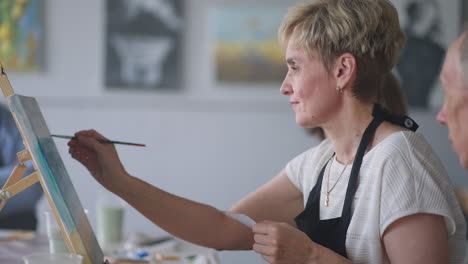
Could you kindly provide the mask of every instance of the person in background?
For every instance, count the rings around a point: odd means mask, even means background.
[[[468,169],[468,30],[465,30],[453,43],[448,50],[444,64],[441,72],[440,79],[444,89],[445,95],[445,100],[443,105],[436,118],[438,122],[448,127],[449,133],[449,138],[453,145],[453,149],[458,155],[460,163],[463,168]]]
[[[443,105],[436,117],[437,121],[443,125],[447,126],[449,131],[449,139],[452,143],[452,148],[459,158],[459,162],[464,169],[468,169],[468,75],[468,30],[466,30],[452,43],[447,52],[440,76],[445,95],[445,100]],[[456,192],[458,198],[463,208],[466,220],[468,220],[468,189],[459,187]],[[468,237],[468,233],[465,235]]]
[[[441,10],[439,6],[440,1],[430,0],[410,0],[406,2],[407,23],[405,26],[405,32],[407,41],[401,57],[396,67],[397,73],[401,80],[402,87],[407,97],[409,105],[413,107],[426,108],[429,106],[430,96],[441,68],[445,52],[445,47],[440,43],[441,27]],[[413,69],[419,69],[416,75]]]
[[[37,221],[35,209],[38,202],[42,195],[42,189],[39,183],[36,183],[20,193],[8,200],[3,208],[0,212],[0,229],[9,229],[36,230],[37,226]],[[0,104],[0,189],[5,183],[14,169],[18,164],[17,153],[25,149],[22,138],[19,132],[15,122],[9,110],[4,106]],[[31,162],[27,162],[28,167],[23,177],[28,175],[34,171]]]
[[[303,127],[322,127],[328,137],[324,141],[294,158],[276,177],[235,204],[226,213],[244,214],[257,221],[251,229],[216,208],[176,196],[149,184],[131,175],[123,166],[113,145],[99,143],[98,139],[107,139],[94,129],[76,132],[77,140],[69,140],[69,153],[89,170],[92,176],[107,189],[121,197],[154,223],[175,236],[196,244],[220,250],[254,250],[270,263],[292,264],[319,263],[463,263],[465,252],[465,222],[448,176],[442,164],[422,135],[413,131],[418,127],[410,117],[393,115],[377,104],[380,87],[395,66],[405,42],[404,34],[401,30],[396,9],[389,0],[315,0],[290,8],[279,31],[280,44],[284,47],[288,72],[279,91],[288,98],[294,112],[296,123]]]

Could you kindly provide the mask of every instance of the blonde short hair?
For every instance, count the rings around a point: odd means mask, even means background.
[[[294,44],[308,52],[310,56],[318,56],[326,68],[330,72],[335,61],[341,54],[350,53],[355,57],[357,62],[357,77],[352,89],[355,96],[362,101],[367,102],[376,100],[377,91],[385,78],[396,64],[403,48],[405,43],[405,37],[400,27],[397,11],[390,1],[386,0],[317,0],[290,8],[279,30],[279,42],[284,50],[291,38],[295,39]]]

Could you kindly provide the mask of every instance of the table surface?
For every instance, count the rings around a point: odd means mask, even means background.
[[[4,241],[0,241],[0,263],[5,264],[24,264],[22,257],[28,255],[35,253],[47,253],[49,250],[47,237],[44,235],[36,235],[31,239],[23,239]]]
[[[49,248],[48,239],[45,234],[35,233],[34,236],[24,236],[26,235],[15,236],[19,239],[5,239],[5,236],[0,237],[0,264],[24,264],[22,257],[28,255],[36,253],[49,253]],[[181,256],[196,255],[197,257],[192,263],[204,264],[208,263],[215,264],[220,264],[215,250],[198,246],[179,240],[170,240],[167,242],[159,245],[157,251],[163,253],[168,253],[169,256],[174,252]],[[173,261],[174,264],[179,262]]]

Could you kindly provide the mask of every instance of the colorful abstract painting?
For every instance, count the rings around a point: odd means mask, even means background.
[[[72,245],[73,250],[69,251],[82,255],[84,257],[83,264],[102,264],[104,261],[103,253],[96,238],[73,185],[49,131],[36,100],[31,97],[27,97],[16,94],[8,97],[8,103],[11,111],[16,120],[22,134],[25,140],[25,144],[29,150],[34,164],[41,175],[41,180],[45,193],[49,200],[51,207],[56,209],[59,217],[64,227],[64,239]]]
[[[0,60],[9,71],[39,71],[43,69],[43,23],[42,12],[43,0],[0,0]]]
[[[260,83],[268,83],[281,82],[285,75],[287,70],[283,55],[278,45],[277,38],[277,31],[287,10],[287,6],[253,6],[250,4],[239,4],[225,5],[213,8],[212,17],[214,49],[214,55],[217,80],[221,82],[247,83],[251,82]]]

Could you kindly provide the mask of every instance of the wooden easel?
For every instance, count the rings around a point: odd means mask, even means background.
[[[63,222],[60,217],[56,207],[46,186],[43,180],[43,178],[33,157],[31,156],[30,147],[15,115],[13,115],[17,126],[22,137],[25,148],[25,150],[17,153],[19,164],[16,166],[1,190],[0,191],[0,212],[8,200],[37,182],[40,182],[42,188],[51,208],[62,235],[70,253],[79,254],[73,245],[71,238],[67,233]],[[0,61],[1,72],[0,73],[0,87],[5,98],[6,99],[14,94],[13,90],[6,74],[3,66]],[[27,176],[22,178],[27,168],[27,166],[23,164],[31,159],[34,168],[34,172]],[[82,264],[90,264],[90,260],[85,258]]]
[[[27,167],[24,163],[32,159],[29,151],[25,143],[26,149],[22,151],[17,153],[19,163],[14,169],[6,182],[3,187],[0,191],[0,212],[6,204],[7,200],[34,184],[40,181],[40,175],[35,165],[34,164],[35,171],[29,175],[22,179]],[[13,90],[8,79],[3,66],[0,61],[1,72],[0,75],[0,87],[4,95],[5,99],[14,94]],[[25,141],[22,133],[20,129],[21,136],[23,137],[23,143]],[[17,122],[15,117],[15,122]]]

